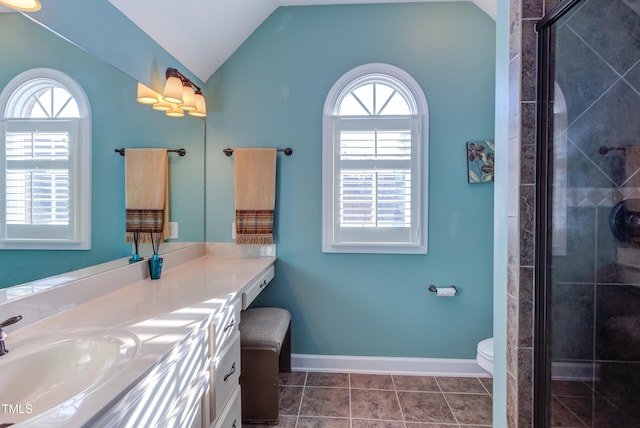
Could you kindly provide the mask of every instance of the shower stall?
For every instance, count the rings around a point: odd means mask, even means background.
[[[640,0],[568,0],[560,3],[538,25],[538,89],[536,205],[536,259],[534,375],[534,427],[640,427]]]

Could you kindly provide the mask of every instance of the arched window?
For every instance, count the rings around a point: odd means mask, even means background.
[[[63,73],[50,69],[34,69],[22,73],[9,82],[0,95],[0,171],[3,178],[0,182],[0,197],[3,203],[0,212],[0,249],[90,249],[91,135],[91,118],[88,100],[82,88],[72,79]]]
[[[353,253],[427,253],[427,237],[428,117],[428,107],[423,91],[414,79],[401,69],[385,64],[368,64],[350,71],[340,78],[331,89],[325,102],[323,118],[323,251]]]

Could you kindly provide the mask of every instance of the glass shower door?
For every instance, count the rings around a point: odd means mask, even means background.
[[[539,23],[538,113],[536,297],[534,411],[535,426],[608,427],[640,427],[640,0],[582,0],[563,2]]]

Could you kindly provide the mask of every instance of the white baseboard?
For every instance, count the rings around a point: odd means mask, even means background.
[[[336,356],[331,355],[293,354],[291,358],[292,370],[297,371],[330,372],[342,373],[346,372],[355,373],[414,375],[436,376],[479,377],[487,378],[491,377],[472,359],[411,358],[395,357]]]

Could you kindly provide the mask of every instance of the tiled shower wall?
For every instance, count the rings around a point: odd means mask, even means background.
[[[533,284],[535,207],[536,107],[536,41],[535,24],[556,5],[557,0],[510,0],[509,103],[509,142],[510,148],[508,230],[507,329],[507,424],[510,428],[532,427],[533,391]]]
[[[568,174],[567,179],[567,225],[589,223],[588,227],[565,243],[570,256],[573,247],[587,248],[593,273],[588,281],[591,287],[599,287],[601,296],[611,303],[611,291],[616,289],[603,287],[619,276],[614,264],[616,244],[609,230],[607,219],[612,206],[621,199],[640,195],[637,183],[627,182],[628,174],[622,174],[624,161],[616,151],[603,156],[596,150],[601,146],[635,145],[640,143],[640,122],[637,114],[625,115],[613,114],[609,102],[624,103],[623,111],[639,112],[640,66],[632,67],[640,57],[640,40],[629,35],[640,25],[640,15],[635,15],[622,0],[584,0],[580,6],[594,9],[582,17],[576,16],[572,26],[561,28],[558,34],[560,55],[573,55],[578,60],[588,62],[580,68],[593,76],[585,76],[570,67],[559,70],[557,77],[567,98],[571,97],[571,104],[567,112],[569,124],[583,122],[590,127],[576,126],[570,131],[567,158],[569,165],[585,174]],[[535,222],[536,80],[536,41],[535,24],[557,4],[559,0],[512,0],[510,4],[510,101],[509,140],[512,156],[509,181],[512,185],[509,191],[508,254],[507,399],[507,422],[509,427],[531,427],[532,423],[534,226]],[[558,350],[573,358],[581,353],[589,358],[611,358],[594,343],[580,339]],[[595,317],[597,301],[587,298],[586,306],[575,308],[577,316]],[[618,295],[621,300],[629,299],[629,290],[622,286]],[[583,259],[582,254],[566,265],[574,267]],[[566,284],[581,283],[580,277],[567,278]],[[596,328],[595,319],[586,322]],[[599,294],[587,291],[585,295],[594,296]],[[594,338],[592,332],[583,338]],[[570,328],[579,328],[577,322]],[[573,294],[569,301],[576,301]]]

